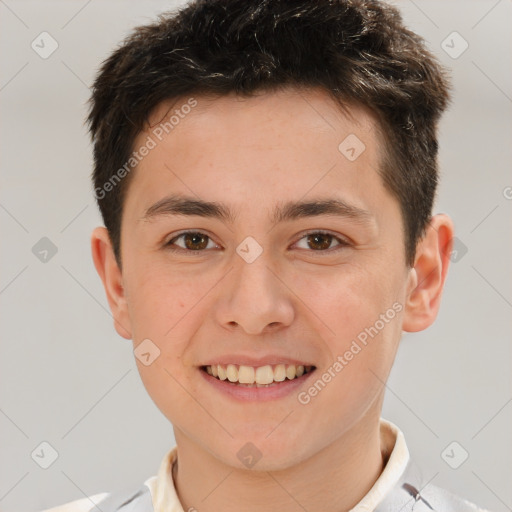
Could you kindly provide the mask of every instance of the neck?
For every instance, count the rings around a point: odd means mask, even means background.
[[[383,470],[383,457],[381,451],[379,416],[369,427],[366,418],[364,427],[358,423],[316,454],[286,469],[271,472],[239,469],[225,464],[205,451],[176,428],[175,433],[178,449],[178,459],[172,471],[177,493],[184,510],[199,510],[203,512],[221,511],[226,512],[255,512],[263,510],[286,512],[305,510],[309,512],[336,512],[349,511],[367,494]]]

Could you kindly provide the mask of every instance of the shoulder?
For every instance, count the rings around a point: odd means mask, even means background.
[[[89,512],[95,505],[102,501],[110,495],[106,492],[91,496],[86,498],[80,499],[50,508],[46,509],[40,512]]]
[[[376,510],[379,512],[394,512],[398,511],[407,512],[489,512],[447,490],[426,482],[424,477],[418,466],[411,460],[409,459],[405,469],[394,486],[380,503]]]
[[[488,510],[481,508],[474,504],[446,490],[433,485],[427,485],[421,492],[422,499],[430,505],[431,509],[441,512],[489,512]]]
[[[398,511],[407,512],[490,512],[444,489],[429,484],[424,487],[416,483],[412,484],[410,480],[401,483],[391,491],[379,505],[376,510],[378,512],[394,512]]]
[[[109,493],[107,492],[98,494],[41,511],[42,512],[149,512],[153,511],[152,487],[155,477],[149,479],[142,485],[126,488],[120,491]]]

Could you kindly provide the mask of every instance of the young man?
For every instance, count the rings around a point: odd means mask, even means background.
[[[385,386],[403,332],[425,330],[436,318],[448,267],[454,227],[446,215],[431,215],[437,180],[437,123],[450,98],[447,76],[418,36],[406,29],[397,10],[378,1],[211,0],[193,2],[149,26],[139,27],[104,64],[94,85],[89,121],[94,143],[94,188],[105,225],[92,233],[92,256],[104,286],[118,334],[133,341],[138,369],[149,395],[172,424],[177,446],[164,456],[158,473],[138,488],[119,493],[104,493],[54,509],[61,511],[263,511],[475,511],[479,508],[426,482],[412,462],[401,430],[380,417]]]

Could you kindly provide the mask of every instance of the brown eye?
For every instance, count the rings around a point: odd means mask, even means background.
[[[312,252],[331,254],[339,250],[341,250],[351,245],[348,241],[341,237],[336,236],[327,232],[316,231],[314,232],[306,233],[295,245],[300,249]]]
[[[208,244],[208,237],[202,234],[198,233],[190,233],[184,235],[184,239],[185,245],[187,249],[194,250],[200,250],[206,248]]]
[[[182,250],[195,251],[201,251],[208,248],[211,248],[211,244],[215,245],[208,236],[200,232],[186,232],[170,240],[166,245],[171,249],[175,246]]]
[[[307,239],[308,245],[311,249],[316,250],[325,250],[329,248],[333,240],[333,236],[328,234],[318,233],[307,235]]]

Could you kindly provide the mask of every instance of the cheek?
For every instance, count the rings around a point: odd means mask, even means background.
[[[169,338],[175,338],[174,334],[178,331],[183,320],[199,303],[208,289],[208,282],[198,277],[192,278],[180,276],[176,269],[161,268],[152,265],[151,272],[140,272],[136,281],[130,283],[130,292],[129,309],[134,331],[137,336],[134,340],[152,336],[163,341]]]
[[[147,390],[157,404],[170,398],[179,401],[180,389],[178,382],[185,380],[185,370],[182,356],[187,347],[191,334],[187,329],[190,329],[190,320],[194,315],[194,307],[200,300],[204,293],[200,287],[195,286],[187,280],[170,278],[168,271],[159,270],[152,266],[152,272],[139,272],[137,280],[129,283],[129,297],[128,306],[131,320],[134,349],[137,355],[137,347],[147,345],[156,356],[150,366],[145,366],[141,360],[136,360],[140,375]]]
[[[189,393],[194,393],[195,382],[190,378],[189,369],[184,363],[184,356],[196,325],[192,324],[200,321],[197,316],[197,305],[208,289],[201,280],[176,277],[177,273],[152,265],[151,272],[141,272],[136,282],[131,282],[130,295],[131,299],[129,304],[133,332],[134,348],[144,340],[149,339],[155,345],[158,356],[151,365],[147,366],[137,359],[137,364],[141,379],[148,393],[157,406],[171,422],[181,422],[180,418],[188,412],[191,406]]]
[[[202,412],[198,410],[196,401],[191,400],[190,396],[195,394],[194,383],[186,378],[178,360],[174,355],[170,355],[163,351],[157,359],[149,366],[144,366],[137,360],[137,364],[140,376],[146,391],[160,411],[164,414],[171,423],[178,425],[188,424],[192,413],[196,416]]]
[[[314,313],[311,317],[326,346],[328,358],[323,369],[325,380],[329,380],[328,391],[319,399],[328,408],[330,400],[341,405],[343,410],[363,413],[369,405],[382,390],[381,380],[385,380],[391,368],[401,335],[402,310],[401,283],[400,276],[385,271],[385,265],[380,268],[371,268],[341,267],[337,273],[332,272],[328,277],[314,279],[315,286],[311,286],[311,280],[304,280],[298,274],[293,282],[297,284],[297,293]]]
[[[312,313],[321,330],[332,340],[336,347],[342,349],[347,342],[354,338],[366,328],[371,326],[384,314],[390,309],[400,296],[400,284],[398,279],[377,269],[369,269],[345,266],[335,271],[331,269],[323,275],[309,276],[305,279],[304,274],[298,273],[290,277],[290,282],[294,283],[294,291]]]
[[[403,306],[396,298],[394,287],[374,285],[373,279],[364,280],[360,275],[357,279],[341,278],[337,286],[318,286],[308,299],[320,321],[315,321],[328,350],[329,358],[318,373],[317,379],[301,398],[305,401],[313,403],[321,410],[329,410],[339,424],[348,425],[365,414],[382,395],[383,387],[392,366],[400,338]]]

